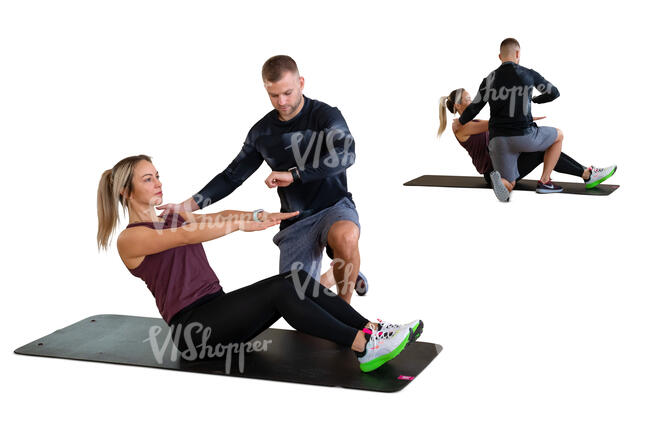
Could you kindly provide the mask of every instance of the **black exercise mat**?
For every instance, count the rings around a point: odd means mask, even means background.
[[[443,187],[472,188],[480,188],[485,189],[490,188],[483,177],[473,176],[455,176],[433,175],[424,175],[403,184],[406,186],[420,186]],[[592,195],[605,196],[610,194],[614,191],[619,188],[619,185],[601,184],[591,189],[586,189],[583,183],[557,182],[553,183],[564,188],[563,193],[586,195]],[[537,180],[523,179],[516,182],[515,190],[528,191],[536,191]]]
[[[164,337],[168,335],[169,328],[162,319],[117,315],[96,315],[83,320],[14,350],[18,354],[40,356],[142,366],[184,371],[272,380],[326,386],[331,386],[385,392],[399,391],[411,382],[442,350],[441,345],[419,342],[412,343],[397,357],[373,372],[362,373],[353,351],[328,341],[291,330],[268,329],[253,340],[262,348],[264,340],[270,340],[265,351],[245,352],[243,356],[243,372],[240,371],[240,354],[233,353],[229,364],[227,355],[204,360],[188,361],[179,358],[171,360],[172,344],[168,344],[161,363],[157,361],[150,341],[145,342],[152,326],[158,326],[161,331],[156,340],[159,347],[163,345]]]

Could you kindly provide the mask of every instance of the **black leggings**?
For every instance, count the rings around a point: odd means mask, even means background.
[[[517,180],[524,178],[543,162],[545,153],[543,150],[539,152],[533,152],[521,153],[517,161],[517,166],[519,173]],[[557,172],[575,176],[582,177],[584,171],[584,167],[565,153],[562,152],[557,163],[553,170]],[[489,173],[485,173],[484,176],[490,185]]]
[[[206,301],[182,310],[171,319],[170,324],[175,328],[180,324],[182,329],[195,322],[210,328],[211,332],[208,343],[213,346],[218,344],[243,343],[251,340],[282,317],[296,330],[332,341],[347,347],[351,346],[359,330],[363,329],[369,321],[362,316],[340,297],[314,280],[304,270],[294,272],[288,272],[274,276],[237,290],[212,296]],[[192,341],[195,346],[201,343],[201,334],[192,334]],[[184,338],[180,338],[178,349],[184,350],[187,346]]]

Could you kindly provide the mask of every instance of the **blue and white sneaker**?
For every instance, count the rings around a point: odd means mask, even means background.
[[[550,179],[547,183],[543,183],[540,181],[538,181],[536,189],[536,192],[544,194],[549,193],[556,193],[563,192],[563,188],[554,184],[553,184],[551,180]]]
[[[490,178],[492,185],[493,190],[497,198],[501,202],[508,202],[510,197],[510,193],[501,180],[501,174],[495,170],[490,173]]]
[[[591,173],[590,178],[585,181],[586,189],[590,189],[595,187],[612,176],[617,170],[617,165],[607,167],[603,168],[597,168],[592,166],[589,168]]]

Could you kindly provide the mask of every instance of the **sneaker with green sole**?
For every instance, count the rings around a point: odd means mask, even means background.
[[[420,319],[405,326],[393,327],[376,330],[367,330],[370,334],[364,353],[358,354],[358,359],[360,363],[360,367],[363,372],[369,372],[375,370],[401,353],[408,344],[416,340],[422,334],[423,323]]]
[[[590,168],[591,174],[589,179],[585,180],[586,189],[590,189],[595,187],[612,176],[616,172],[617,168],[616,164],[608,167],[603,168],[599,168],[591,166]]]

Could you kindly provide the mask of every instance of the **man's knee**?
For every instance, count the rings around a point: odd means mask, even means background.
[[[564,136],[562,130],[558,128],[556,128],[557,132],[557,136],[556,141],[562,142],[564,138]]]
[[[330,229],[328,236],[328,243],[334,251],[335,255],[348,255],[354,253],[358,247],[358,242],[360,233],[357,225],[351,221],[337,221]]]

